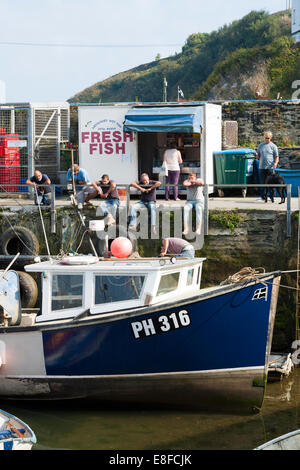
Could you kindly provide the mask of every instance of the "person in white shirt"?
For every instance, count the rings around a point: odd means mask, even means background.
[[[182,162],[182,157],[180,151],[176,148],[175,144],[171,146],[164,152],[163,159],[166,165],[168,174],[166,177],[165,198],[167,200],[169,199],[169,195],[170,189],[169,184],[174,184],[173,189],[173,194],[174,200],[179,200],[178,195],[178,187],[177,185],[179,180],[180,172],[180,166],[179,166]]]

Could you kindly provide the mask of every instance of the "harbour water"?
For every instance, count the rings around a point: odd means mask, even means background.
[[[250,450],[261,444],[278,436],[300,428],[300,368],[295,368],[290,376],[279,381],[268,383],[264,403],[260,412],[243,415],[235,413],[182,411],[157,409],[113,407],[105,407],[97,402],[91,402],[87,400],[58,402],[8,401],[0,400],[0,408],[19,417],[33,429],[37,437],[37,443],[32,450],[137,450],[141,451],[162,450]]]

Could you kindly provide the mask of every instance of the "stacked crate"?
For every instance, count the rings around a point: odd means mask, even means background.
[[[20,182],[20,162],[19,147],[14,147],[8,146],[8,142],[16,140],[17,142],[19,139],[19,134],[7,134],[4,128],[0,128],[0,186],[1,184],[0,190],[3,191],[14,192],[18,192],[18,186]],[[5,186],[7,185],[13,185],[11,186]]]

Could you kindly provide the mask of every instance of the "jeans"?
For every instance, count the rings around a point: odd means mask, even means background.
[[[184,206],[184,224],[188,225],[190,216],[190,211],[194,208],[196,212],[196,224],[199,225],[202,221],[202,212],[204,207],[202,206],[204,205],[202,201],[199,201],[196,200],[192,201],[187,201]]]
[[[95,191],[93,187],[92,186],[88,186],[82,187],[83,186],[77,188],[76,189],[76,198],[79,205],[80,202],[82,205],[85,201],[85,194],[88,193],[92,193]]]
[[[100,202],[99,206],[103,211],[103,215],[107,215],[109,212],[115,219],[116,217],[117,211],[120,205],[120,200],[118,199],[112,199],[108,200],[104,200]]]
[[[156,224],[156,201],[144,202],[141,201],[136,203],[131,207],[130,219],[129,220],[129,225],[133,226],[137,226],[136,225],[137,212],[141,210],[141,209],[145,207],[149,210],[150,210],[151,218],[151,226],[155,226]]]
[[[265,184],[265,182],[267,178],[271,173],[272,175],[272,169],[259,169],[259,174],[260,184]],[[269,188],[265,187],[267,188],[260,188],[262,191],[262,195],[268,196],[267,195],[269,192]]]
[[[188,246],[184,247],[180,254],[176,255],[176,257],[183,257],[190,258],[194,258],[195,254],[195,250],[193,246],[191,245],[186,245]]]
[[[39,194],[34,196],[35,198],[35,204],[38,205],[38,204],[41,205],[41,204],[46,205],[50,205],[51,203],[51,193],[45,193],[43,194]]]

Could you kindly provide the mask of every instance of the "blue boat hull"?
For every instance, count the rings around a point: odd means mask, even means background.
[[[45,375],[35,374],[23,376],[22,380],[26,379],[26,388],[23,388],[22,398],[78,398],[87,396],[104,400],[184,405],[196,407],[223,406],[261,407],[267,373],[267,362],[270,351],[278,291],[278,286],[273,284],[276,275],[272,275],[266,282],[251,283],[241,286],[229,286],[186,300],[163,306],[145,307],[141,310],[120,312],[112,317],[98,316],[51,326],[38,325],[43,347]],[[10,398],[12,395],[15,381],[22,379],[10,376]],[[0,396],[2,391],[0,373]]]

